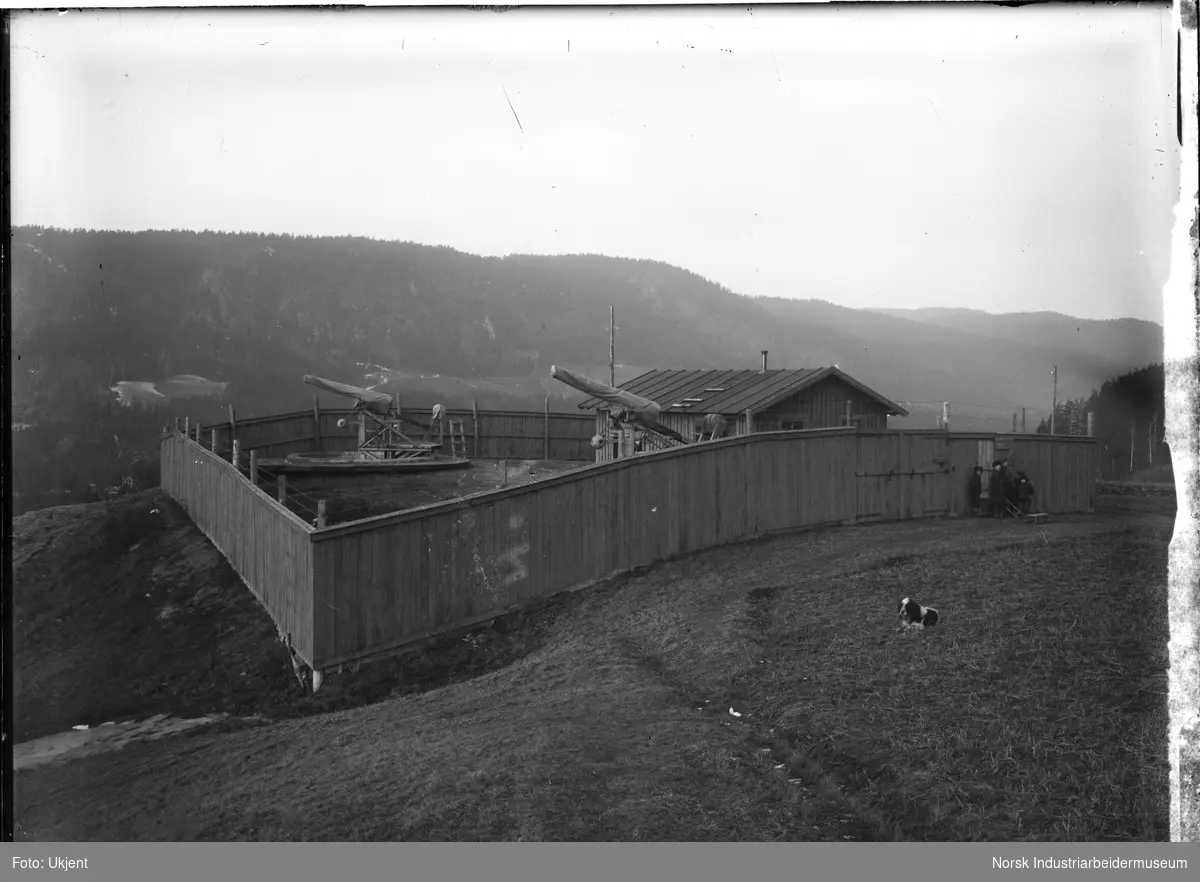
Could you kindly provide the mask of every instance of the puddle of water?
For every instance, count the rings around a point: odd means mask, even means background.
[[[144,720],[104,724],[91,728],[70,730],[13,746],[14,770],[27,769],[76,758],[115,750],[135,742],[152,741],[231,718],[226,714],[216,714],[190,719],[172,718],[165,714],[159,714]],[[242,719],[259,722],[266,722],[263,717],[250,717]]]

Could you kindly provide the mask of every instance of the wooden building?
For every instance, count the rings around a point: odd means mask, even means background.
[[[907,416],[906,410],[835,367],[805,369],[721,370],[652,370],[622,385],[622,389],[657,402],[663,410],[658,421],[690,440],[700,439],[707,414],[718,414],[726,420],[724,437],[760,432],[841,427],[858,427],[865,430],[886,430],[888,415]],[[596,411],[596,433],[604,442],[597,451],[597,463],[619,458],[622,445],[608,427],[608,403],[592,396],[579,404],[579,409]],[[644,440],[647,448],[659,446],[653,438]],[[626,450],[633,449],[627,438]]]

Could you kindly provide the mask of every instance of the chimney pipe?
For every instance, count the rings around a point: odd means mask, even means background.
[[[766,372],[768,363],[768,350],[761,350],[762,360],[762,372]]]

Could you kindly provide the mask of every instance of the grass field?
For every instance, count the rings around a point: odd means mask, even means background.
[[[1174,481],[1173,467],[1169,464],[1148,468],[1135,473],[1126,478],[1126,482],[1142,484],[1158,484],[1171,485]]]
[[[330,677],[316,696],[301,694],[268,617],[176,507],[152,493],[113,503],[35,512],[17,521],[17,707],[20,741],[74,725],[162,713],[263,713],[270,724],[225,725],[17,773],[18,837],[27,840],[857,840],[1118,841],[1167,839],[1166,682],[1166,564],[1173,501],[1105,495],[1097,514],[1056,517],[1044,526],[984,519],[934,520],[810,532],[695,554],[439,641],[426,649]],[[894,605],[906,593],[942,611],[937,629],[898,633]]]

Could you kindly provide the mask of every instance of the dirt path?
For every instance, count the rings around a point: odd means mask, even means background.
[[[165,737],[231,720],[228,714],[217,714],[191,719],[173,718],[165,714],[159,714],[141,721],[107,722],[95,728],[80,726],[68,731],[19,744],[14,747],[14,770],[28,769],[119,749],[133,743],[159,740]],[[269,721],[262,717],[236,718],[240,722],[264,723]]]

